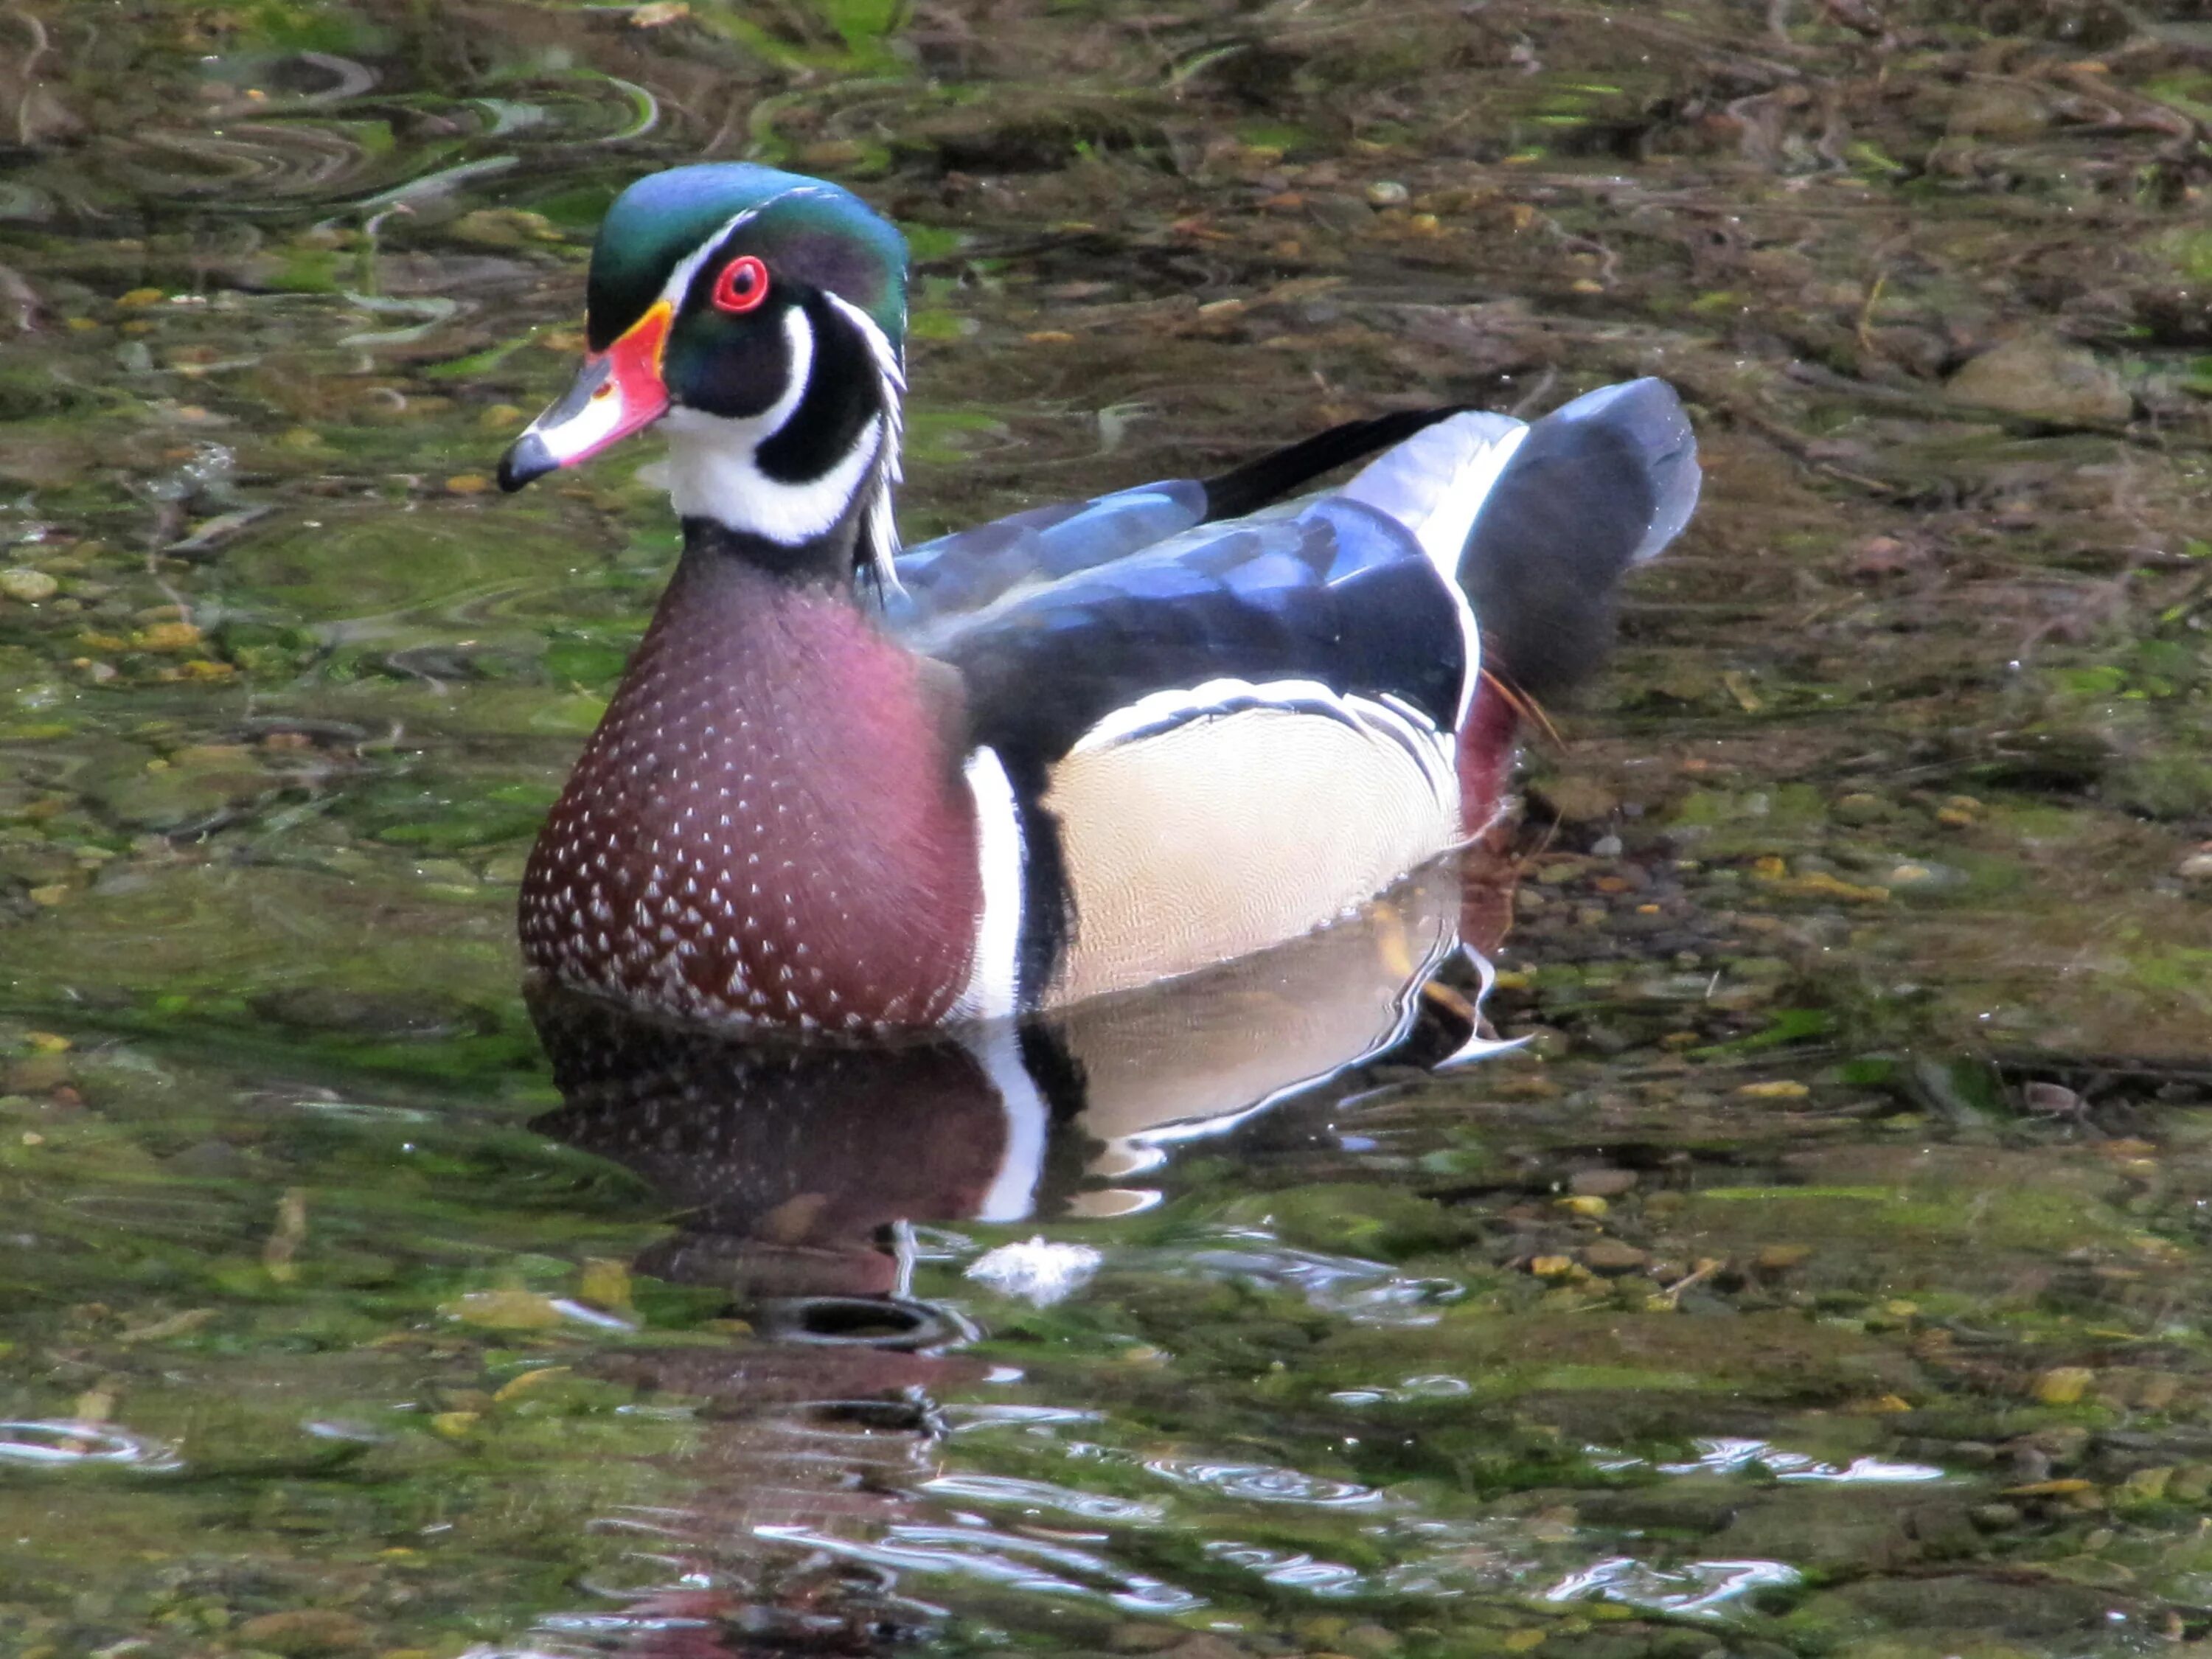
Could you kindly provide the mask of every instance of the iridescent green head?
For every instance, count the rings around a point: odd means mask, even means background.
[[[663,417],[671,436],[672,495],[680,514],[782,547],[842,549],[848,533],[860,536],[857,557],[888,576],[891,533],[890,487],[897,472],[905,323],[905,244],[898,231],[853,194],[835,185],[748,163],[683,167],[639,180],[614,202],[595,242],[587,285],[587,358],[570,388],[526,430],[501,463],[501,483],[510,490],[557,467],[575,464]]]
[[[587,291],[587,326],[591,350],[605,350],[642,319],[680,272],[710,277],[731,259],[748,253],[763,261],[772,281],[799,281],[837,295],[870,316],[896,351],[903,348],[907,247],[899,232],[849,191],[822,180],[749,163],[712,163],[676,168],[640,179],[617,199],[601,226],[593,249]],[[687,307],[678,300],[677,329],[681,330]],[[700,301],[710,300],[706,285],[695,283]]]

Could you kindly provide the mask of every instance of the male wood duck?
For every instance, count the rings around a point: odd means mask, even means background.
[[[756,165],[708,163],[650,175],[621,194],[599,232],[587,277],[587,356],[573,385],[511,447],[499,472],[508,490],[660,422],[684,550],[652,623],[538,842],[520,893],[520,935],[529,966],[556,981],[678,1018],[870,1032],[1019,1015],[1195,971],[1327,926],[1480,830],[1498,811],[1517,708],[1586,676],[1602,653],[1615,579],[1668,544],[1693,510],[1700,479],[1691,428],[1671,389],[1651,379],[1595,390],[1530,425],[1501,415],[1432,410],[1352,422],[1207,481],[1173,480],[1018,514],[899,555],[892,514],[904,388],[905,245],[892,226],[842,187]],[[1358,459],[1366,465],[1338,489],[1285,500],[1325,471]]]

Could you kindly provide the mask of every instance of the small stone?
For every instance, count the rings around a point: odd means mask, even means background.
[[[0,572],[0,592],[13,599],[25,603],[39,603],[52,598],[58,590],[58,583],[55,578],[41,571],[24,567],[15,567]]]
[[[1572,1274],[1576,1264],[1570,1256],[1555,1255],[1537,1256],[1529,1262],[1529,1271],[1536,1277],[1548,1279],[1563,1278]]]
[[[1411,191],[1404,183],[1394,180],[1376,180],[1366,186],[1366,198],[1370,204],[1376,207],[1403,206],[1411,200]]]
[[[2049,335],[2023,337],[2003,343],[1967,362],[1950,378],[1946,388],[1954,399],[2029,418],[2065,422],[2122,422],[2132,414],[2133,402],[2118,374],[2088,351]]]
[[[1334,1645],[1339,1650],[1354,1659],[1387,1659],[1402,1646],[1400,1637],[1378,1624],[1368,1622],[1352,1626],[1338,1635]]]
[[[2172,1501],[2193,1504],[2202,1503],[2212,1492],[2212,1464],[2200,1463],[2182,1464],[2174,1469],[2167,1483],[2166,1496]]]
[[[1583,1264],[1595,1272],[1610,1275],[1631,1273],[1643,1268],[1650,1261],[1647,1252],[1618,1240],[1601,1239],[1583,1248],[1581,1254]]]
[[[2069,1116],[2077,1115],[2081,1109],[2081,1098],[2076,1092],[2062,1085],[2042,1081],[2026,1084],[2022,1091],[2022,1105],[2028,1113],[2051,1116]]]
[[[2163,1466],[2139,1468],[2130,1473],[2123,1483],[2117,1495],[2122,1503],[2134,1504],[2154,1504],[2164,1500],[2175,1472],[2174,1468]]]
[[[1597,1169],[1577,1171],[1569,1180],[1570,1191],[1575,1194],[1611,1199],[1619,1197],[1631,1190],[1638,1184],[1638,1177],[1636,1171],[1619,1169]]]
[[[193,623],[182,621],[158,622],[138,631],[131,641],[137,648],[154,653],[182,653],[198,647],[203,639],[202,630]]]
[[[1810,1094],[1809,1086],[1799,1080],[1777,1079],[1743,1085],[1734,1091],[1739,1097],[1747,1098],[1779,1100],[1805,1098]]]
[[[1607,1213],[1609,1206],[1604,1197],[1585,1194],[1570,1195],[1559,1200],[1561,1206],[1572,1213],[1589,1218],[1601,1218]]]
[[[1557,817],[1568,823],[1587,823],[1609,817],[1619,806],[1618,796],[1602,782],[1592,777],[1570,775],[1551,779],[1535,791]]]
[[[2212,883],[2212,850],[2198,851],[2185,858],[2176,868],[2176,874],[2181,879],[2192,883]]]
[[[1813,1253],[1810,1247],[1795,1244],[1769,1245],[1759,1250],[1754,1259],[1754,1267],[1765,1272],[1784,1272],[1802,1265]]]
[[[1852,792],[1839,797],[1834,805],[1835,815],[1840,821],[1853,824],[1867,824],[1886,816],[1887,805],[1881,797],[1866,792]]]
[[[1592,843],[1590,849],[1593,856],[1602,859],[1612,859],[1620,857],[1626,848],[1620,837],[1615,835],[1608,835],[1600,838]]]
[[[369,1631],[362,1620],[336,1610],[307,1608],[266,1613],[246,1621],[235,1632],[238,1646],[283,1655],[288,1659],[311,1659],[314,1656],[347,1652],[367,1646]]]

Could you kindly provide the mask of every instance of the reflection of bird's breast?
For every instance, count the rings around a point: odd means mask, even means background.
[[[1074,749],[1051,773],[1044,803],[1058,818],[1077,930],[1050,1002],[1062,1003],[1183,973],[1300,935],[1334,919],[1454,843],[1458,835],[1456,783],[1429,738],[1377,722],[1291,708],[1249,706]]]

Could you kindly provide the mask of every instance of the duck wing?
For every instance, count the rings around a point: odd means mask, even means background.
[[[1125,558],[1198,526],[1237,519],[1279,501],[1328,472],[1399,443],[1455,412],[1446,407],[1402,411],[1340,424],[1208,479],[1166,479],[1084,501],[1041,506],[920,544],[899,555],[895,565],[902,591],[884,595],[884,616],[894,630],[904,632],[981,609],[1021,586],[1034,586]]]

